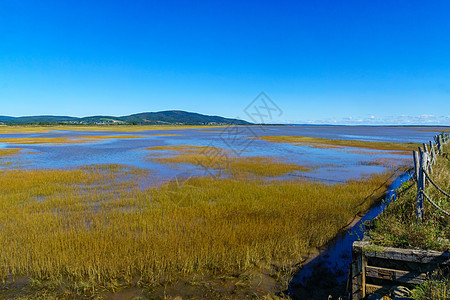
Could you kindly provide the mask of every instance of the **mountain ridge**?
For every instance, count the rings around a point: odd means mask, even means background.
[[[140,125],[233,125],[248,125],[253,123],[242,120],[212,115],[207,115],[179,110],[166,110],[168,111],[148,112],[138,113],[119,117],[113,116],[99,115],[83,117],[60,116],[50,115],[22,116],[20,117],[0,116],[0,122],[7,125],[18,124],[60,124],[99,125],[127,124]]]

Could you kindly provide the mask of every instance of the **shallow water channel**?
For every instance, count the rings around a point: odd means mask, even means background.
[[[389,187],[384,200],[374,206],[346,231],[337,236],[317,254],[308,260],[294,277],[289,288],[288,292],[293,299],[307,299],[319,297],[320,298],[330,295],[337,296],[341,295],[345,292],[351,261],[353,241],[361,240],[364,234],[365,230],[363,223],[372,220],[382,213],[386,207],[391,201],[395,201],[397,196],[395,190],[399,188],[403,183],[411,179],[413,175],[412,173],[404,173],[395,179]]]

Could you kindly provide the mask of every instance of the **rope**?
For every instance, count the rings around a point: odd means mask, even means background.
[[[421,192],[430,203],[436,208],[448,216],[450,216],[450,213],[447,212],[441,208],[430,199],[423,190]]]
[[[430,177],[424,169],[423,171],[427,178],[432,184],[432,185],[442,193],[449,198],[450,198],[450,195],[444,191],[439,187],[438,187],[436,183],[434,183],[432,179]]]

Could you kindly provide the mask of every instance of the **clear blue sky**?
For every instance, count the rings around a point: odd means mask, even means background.
[[[273,122],[316,123],[421,123],[450,124],[450,1],[363,1],[92,1],[30,1],[0,0],[0,115],[20,116],[46,114],[79,116],[96,115],[125,115],[138,112],[176,109],[248,119],[243,110],[263,90],[284,113]]]

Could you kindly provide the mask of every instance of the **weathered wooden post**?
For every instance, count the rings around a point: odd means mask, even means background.
[[[427,144],[425,143],[423,143],[423,150],[425,153],[429,153],[428,152]]]
[[[432,141],[430,141],[430,151],[432,164],[434,164],[436,160],[436,154],[434,145]]]
[[[352,284],[352,291],[351,300],[358,300],[362,299],[366,297],[366,272],[367,260],[364,255],[364,251],[362,247],[355,246],[352,251],[353,261],[351,266]]]
[[[414,168],[415,176],[416,181],[418,181],[418,176],[420,167],[420,163],[419,154],[417,151],[413,151]]]
[[[438,138],[438,146],[439,154],[442,154],[442,150],[443,142],[442,135],[439,135]]]
[[[423,213],[424,197],[423,192],[425,185],[425,176],[423,172],[426,168],[426,153],[424,153],[422,148],[420,147],[419,146],[420,160],[420,164],[417,183],[417,191],[416,212],[416,220],[417,222],[421,222],[423,218]]]
[[[432,173],[432,161],[431,154],[426,153],[428,154],[426,154],[427,160],[426,169],[429,175],[430,174]]]

